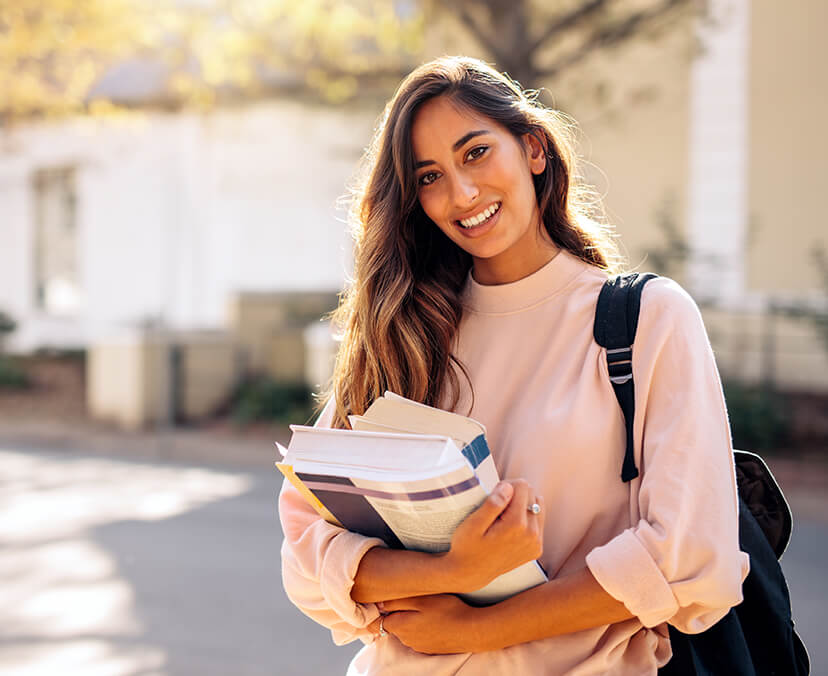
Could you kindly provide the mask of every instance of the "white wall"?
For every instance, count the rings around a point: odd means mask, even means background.
[[[688,218],[688,238],[694,249],[688,268],[688,287],[696,298],[716,302],[726,307],[739,307],[745,304],[745,250],[747,242],[748,202],[748,108],[749,20],[750,3],[746,0],[715,0],[710,4],[713,22],[700,31],[704,51],[693,63],[691,81],[689,213]]]
[[[117,327],[159,317],[178,329],[222,326],[229,293],[250,290],[335,290],[341,288],[350,264],[350,241],[336,205],[369,138],[374,120],[371,114],[309,108],[288,102],[271,102],[206,114],[150,114],[112,120],[79,120],[25,125],[0,134],[0,308],[9,310],[21,325],[10,345],[23,350],[45,345],[78,345],[109,334]],[[33,233],[31,174],[38,169],[68,165],[77,168],[78,250],[83,303],[77,318],[51,318],[34,308]]]

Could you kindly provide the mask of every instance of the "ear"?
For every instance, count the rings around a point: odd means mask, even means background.
[[[526,133],[523,138],[527,154],[528,164],[531,172],[536,175],[542,174],[545,170],[547,166],[547,160],[544,145],[537,135],[532,133]]]

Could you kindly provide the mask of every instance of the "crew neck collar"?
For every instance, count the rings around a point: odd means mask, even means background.
[[[475,281],[470,270],[464,290],[462,301],[465,308],[472,311],[482,313],[508,313],[522,310],[534,306],[560,291],[576,276],[586,269],[589,265],[562,248],[548,263],[536,271],[518,281],[496,285],[484,285]]]

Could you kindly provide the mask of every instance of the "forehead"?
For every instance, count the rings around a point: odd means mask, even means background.
[[[413,119],[411,133],[411,142],[416,160],[433,159],[438,153],[453,152],[452,146],[461,138],[471,131],[485,130],[494,133],[509,133],[498,123],[474,110],[456,102],[445,96],[438,96],[427,101],[419,107]]]

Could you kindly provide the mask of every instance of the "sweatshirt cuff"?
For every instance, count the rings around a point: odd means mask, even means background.
[[[679,606],[668,582],[652,557],[634,533],[630,530],[626,530],[604,545],[593,549],[586,557],[587,566],[600,585],[613,597],[624,604],[627,609],[640,620],[645,627],[652,628],[670,619],[678,611]]]
[[[383,540],[376,538],[370,538],[344,530],[331,540],[324,556],[320,578],[321,592],[332,609],[346,622],[356,627],[364,627],[377,618],[379,614],[375,604],[363,604],[353,601],[351,594],[355,576],[362,558],[369,549],[378,546],[387,547]]]

